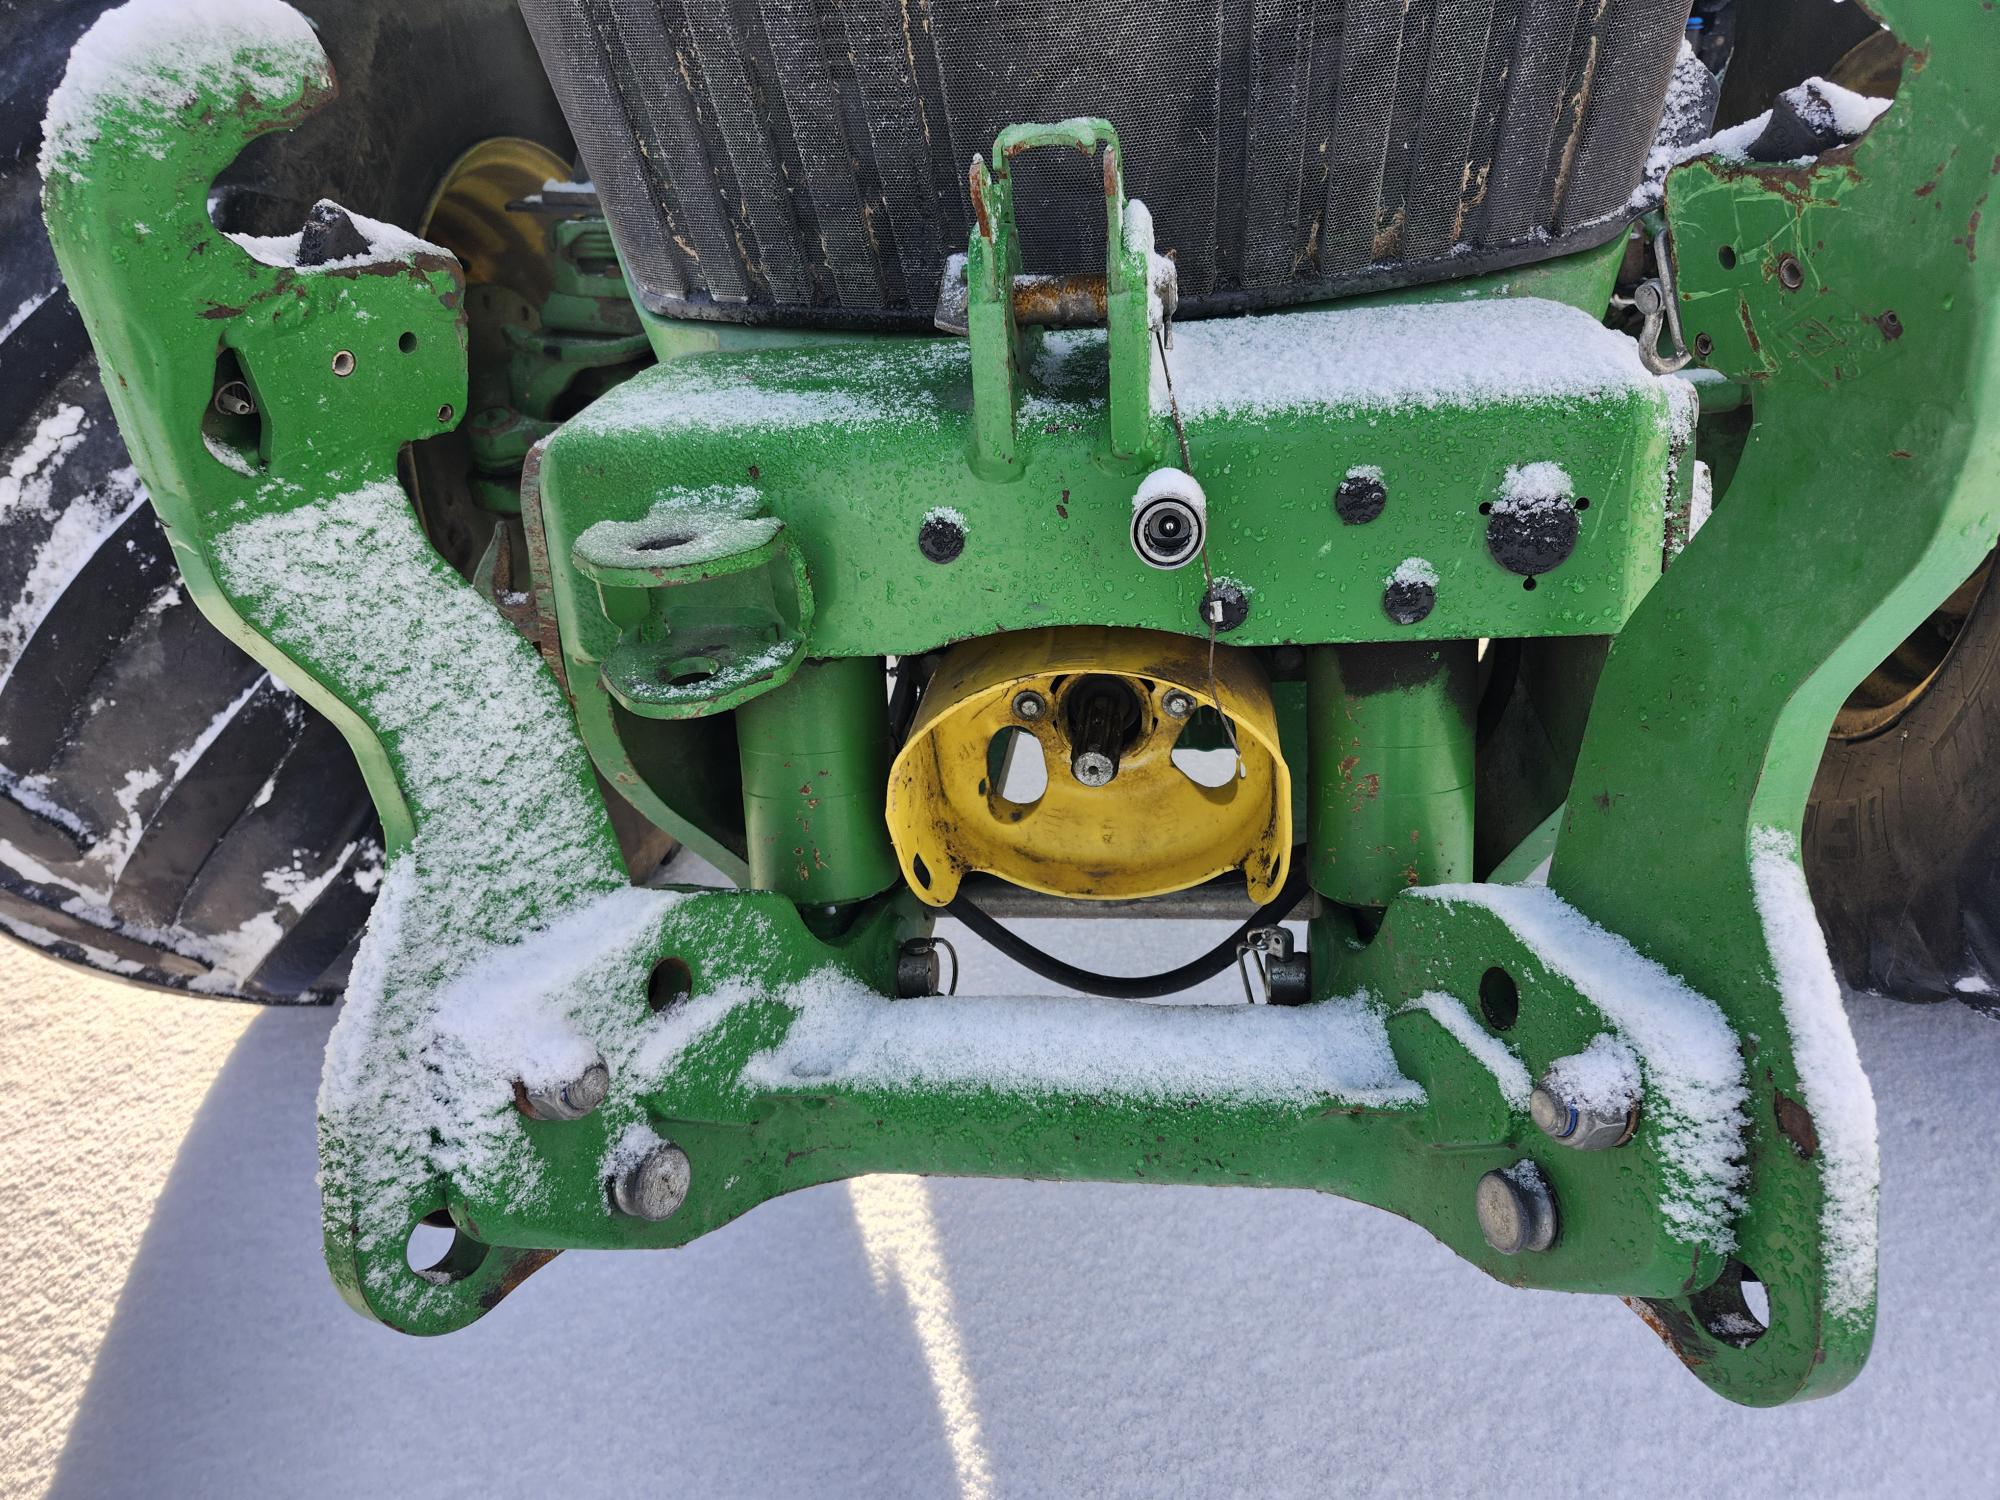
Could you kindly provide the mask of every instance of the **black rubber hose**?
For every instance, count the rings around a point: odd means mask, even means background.
[[[1106,975],[1077,967],[1040,950],[1007,929],[961,894],[945,910],[1009,959],[1037,975],[1085,993],[1119,999],[1150,999],[1178,993],[1222,972],[1236,960],[1237,946],[1251,929],[1281,922],[1307,893],[1308,869],[1304,845],[1294,849],[1287,878],[1276,897],[1246,920],[1230,936],[1203,955],[1168,971],[1152,975],[1126,976]]]

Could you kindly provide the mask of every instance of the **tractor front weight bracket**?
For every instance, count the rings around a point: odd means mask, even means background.
[[[279,0],[245,8],[260,25],[205,38],[165,0],[135,0],[153,25],[93,30],[54,105],[44,167],[50,238],[101,360],[118,421],[203,611],[346,732],[381,808],[391,859],[328,1054],[319,1107],[326,1254],[339,1289],[363,1313],[412,1334],[464,1327],[562,1248],[678,1246],[783,1192],[874,1171],[1304,1187],[1381,1205],[1510,1284],[1627,1297],[1702,1380],[1734,1400],[1765,1405],[1839,1389],[1865,1360],[1875,1312],[1873,1110],[1797,863],[1796,832],[1817,750],[1843,692],[1973,568],[1995,537],[1993,256],[1975,251],[1993,161],[2000,15],[1932,0],[1883,0],[1910,53],[1898,103],[1865,140],[1800,168],[1677,168],[1666,198],[1684,329],[1754,398],[1758,423],[1725,504],[1662,574],[1662,537],[1686,508],[1693,392],[1649,374],[1600,311],[1478,286],[1168,330],[1153,311],[1172,290],[1103,122],[1013,129],[974,171],[966,338],[773,339],[669,361],[616,387],[529,454],[522,498],[543,623],[540,653],[433,553],[395,476],[396,448],[454,426],[467,400],[460,273],[442,250],[324,204],[297,238],[223,235],[203,212],[211,182],[248,142],[329,102],[333,79],[309,26]],[[1233,649],[1304,647],[1298,741],[1261,731],[1263,889],[1294,859],[1320,892],[1305,1005],[1181,1006],[1070,998],[896,997],[899,951],[930,928],[883,816],[892,767],[879,664],[1010,632],[1087,630],[1137,652],[1148,631]],[[1545,886],[1471,882],[1468,681],[1474,639],[1614,635]],[[1007,166],[1020,149],[1101,151],[1109,238],[1102,328],[1026,331]],[[1167,376],[1205,504],[1204,568],[1150,566],[1133,556],[1134,493],[1172,442]],[[624,876],[593,768],[751,890],[635,889]],[[418,1270],[405,1249],[423,1221],[455,1226],[450,1252]],[[1283,727],[1247,651],[1230,690]],[[1171,710],[1225,702],[1189,672]],[[1042,887],[1090,895],[1080,855]],[[1302,786],[1304,846],[1285,855],[1293,785]]]

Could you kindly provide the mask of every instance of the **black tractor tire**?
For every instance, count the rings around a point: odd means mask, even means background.
[[[1829,739],[1806,812],[1802,853],[1834,964],[1850,986],[1912,1001],[1958,1000],[2000,1012],[2000,730],[2000,568],[1987,566],[1898,653],[1942,652],[1930,677],[1889,711],[1866,716],[1856,732]]]
[[[85,332],[60,280],[41,222],[36,164],[42,114],[77,38],[114,0],[0,0],[0,929],[57,957],[152,983],[266,1002],[320,1000],[337,991],[380,875],[381,848],[372,805],[341,735],[205,622],[181,587],[171,552],[115,429]],[[293,132],[259,140],[220,183],[213,212],[223,228],[266,234],[295,230],[318,197],[414,228],[444,172],[465,148],[491,136],[527,136],[569,158],[573,146],[513,0],[316,0],[311,16],[334,63],[340,98]]]

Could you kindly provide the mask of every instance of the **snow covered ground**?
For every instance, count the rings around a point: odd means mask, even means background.
[[[1879,1103],[1883,1165],[1881,1326],[1873,1360],[1856,1385],[1829,1401],[1760,1414],[1709,1395],[1616,1301],[1504,1290],[1392,1216],[1314,1194],[874,1178],[779,1199],[682,1252],[565,1255],[466,1333],[416,1342],[363,1322],[338,1302],[319,1259],[312,1102],[330,1012],[249,1009],[98,983],[0,943],[0,1231],[8,1258],[0,1282],[0,1494],[74,1497],[685,1494],[707,1496],[1617,1495],[2000,1493],[2000,1026],[1955,1005],[1921,1010],[1856,996],[1850,1008]],[[1046,924],[1035,936],[1066,954],[1133,970],[1172,963],[1159,924]],[[957,933],[970,987],[1022,989],[1026,977]],[[1171,940],[1197,951],[1213,934],[1184,927]]]

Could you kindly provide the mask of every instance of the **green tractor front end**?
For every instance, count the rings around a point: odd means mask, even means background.
[[[1310,1188],[1388,1208],[1510,1285],[1621,1296],[1719,1394],[1763,1406],[1837,1391],[1862,1367],[1874,1329],[1876,1164],[1873,1109],[1799,857],[1803,813],[1841,705],[1981,565],[2000,527],[1994,258],[1977,241],[2000,153],[2000,15],[1932,0],[1879,5],[1904,50],[1894,106],[1879,118],[1830,88],[1831,137],[1773,163],[1717,143],[1645,182],[1687,7],[1614,4],[1610,21],[1523,5],[1516,37],[1478,5],[1425,5],[1422,39],[1354,4],[1342,38],[1254,38],[1249,142],[1291,132],[1291,176],[1248,145],[1215,172],[1237,214],[1150,211],[1127,184],[1176,180],[1148,94],[1227,89],[1214,73],[1108,78],[1073,119],[1033,124],[1035,38],[1014,37],[1022,78],[978,72],[1006,115],[961,155],[946,20],[917,43],[879,5],[845,5],[846,63],[794,5],[523,5],[595,179],[530,194],[553,251],[528,332],[439,246],[324,202],[293,237],[227,235],[211,222],[209,187],[254,140],[338,105],[314,31],[281,0],[208,7],[134,0],[87,32],[52,103],[42,164],[48,229],[126,441],[200,610],[346,735],[379,811],[388,860],[318,1100],[326,1259],[356,1309],[413,1334],[463,1328],[561,1249],[680,1246],[782,1193],[872,1171]],[[1238,924],[1208,956],[1158,976],[1100,975],[1040,954],[998,917],[1107,912]],[[1087,998],[947,995],[935,923],[946,915]],[[471,568],[446,560],[420,475],[443,434],[472,454],[492,536]],[[703,856],[736,890],[635,883],[609,807]],[[1405,155],[1455,141],[1485,165],[1427,193]],[[1245,1004],[1148,1004],[1235,966]],[[444,1259],[416,1270],[405,1247],[425,1222],[456,1229]],[[1548,105],[1531,153],[1514,130],[1540,88]],[[1230,226],[1282,222],[1276,246]]]

